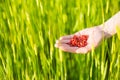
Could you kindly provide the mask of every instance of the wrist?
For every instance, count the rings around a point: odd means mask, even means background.
[[[104,23],[99,26],[100,28],[104,33],[105,38],[111,37],[112,35],[116,34],[116,27],[120,27],[120,11],[117,13],[112,17]]]
[[[101,25],[98,26],[98,27],[101,31],[103,35],[103,38],[108,38],[112,36],[112,35],[108,33],[103,24]]]

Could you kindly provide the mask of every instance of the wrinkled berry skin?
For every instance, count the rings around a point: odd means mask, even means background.
[[[74,35],[73,38],[71,38],[69,43],[67,43],[71,46],[76,47],[85,47],[88,43],[87,44],[88,35],[82,35],[78,36]]]

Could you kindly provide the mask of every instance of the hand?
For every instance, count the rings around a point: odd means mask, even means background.
[[[60,39],[56,41],[55,47],[56,47],[66,52],[77,53],[85,54],[86,53],[92,50],[92,48],[96,48],[100,43],[101,41],[104,37],[104,33],[102,29],[98,26],[90,28],[87,28],[78,32],[74,34],[61,37]],[[88,39],[87,42],[88,44],[84,47],[79,47],[81,48],[77,47],[71,46],[65,43],[69,43],[70,39],[75,35],[79,36],[82,35],[88,35]]]

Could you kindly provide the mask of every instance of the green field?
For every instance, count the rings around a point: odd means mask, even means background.
[[[103,40],[101,44],[94,50],[85,55],[81,54],[73,54],[62,51],[54,47],[55,41],[61,36],[65,35],[72,34],[80,30],[97,25],[102,24],[120,10],[120,0],[0,0],[0,80],[120,80],[120,40],[117,34],[112,37],[108,39]]]

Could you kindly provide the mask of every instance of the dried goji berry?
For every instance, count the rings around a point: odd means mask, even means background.
[[[88,35],[79,35],[81,36],[74,35],[73,38],[71,38],[69,43],[67,43],[71,46],[78,47],[85,47],[87,44]]]

